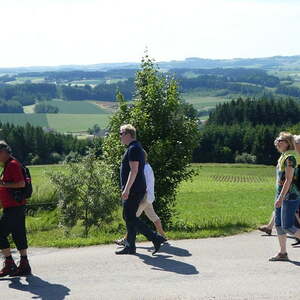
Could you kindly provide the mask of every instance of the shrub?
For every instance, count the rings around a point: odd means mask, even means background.
[[[243,153],[241,154],[237,154],[235,158],[235,163],[244,163],[255,164],[256,162],[256,156],[254,155],[252,155],[248,153]]]
[[[54,184],[59,194],[58,206],[60,214],[60,221],[63,226],[70,228],[76,225],[78,221],[82,221],[84,226],[84,234],[87,238],[90,226],[101,226],[101,224],[112,221],[112,215],[118,206],[120,197],[119,192],[116,186],[112,181],[112,172],[104,162],[96,158],[94,154],[90,152],[78,163],[67,163],[64,171],[56,171],[49,174],[51,182]]]

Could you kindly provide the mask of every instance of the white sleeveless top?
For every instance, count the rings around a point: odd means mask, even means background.
[[[144,167],[144,172],[146,183],[147,202],[148,202],[152,203],[155,199],[154,190],[154,186],[155,180],[153,170],[149,163],[146,163]]]

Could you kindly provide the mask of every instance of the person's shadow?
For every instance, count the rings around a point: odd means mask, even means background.
[[[168,243],[163,244],[160,248],[160,252],[162,252],[173,255],[181,257],[185,257],[192,256],[192,254],[186,249],[181,248],[173,246],[167,242]],[[147,249],[148,252],[151,252],[153,248],[149,247],[136,247],[142,249]]]
[[[57,284],[52,284],[48,282],[43,280],[37,276],[32,275],[25,277],[12,277],[0,278],[0,281],[12,281],[9,284],[9,288],[15,289],[33,294],[32,299],[53,300],[51,299],[59,300],[63,300],[68,294],[69,296],[70,289],[63,285]],[[21,283],[21,278],[25,278],[28,284]]]
[[[171,272],[184,275],[193,275],[200,274],[196,267],[190,264],[175,260],[170,258],[174,256],[187,257],[192,255],[188,250],[170,245],[170,244],[166,243],[160,247],[160,252],[164,252],[170,255],[165,255],[157,254],[154,256],[150,256],[138,253],[137,252],[136,256],[143,260],[144,263],[153,267],[152,269],[155,270]],[[149,253],[154,248],[148,247],[138,247],[136,248],[146,249]]]

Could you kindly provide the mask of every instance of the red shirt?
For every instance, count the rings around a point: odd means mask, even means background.
[[[21,166],[19,162],[13,159],[7,163],[3,173],[2,178],[1,178],[4,183],[14,183],[22,181],[24,181],[24,179]],[[5,187],[0,187],[0,200],[3,208],[6,208],[20,206],[26,204],[26,199],[20,202],[15,201],[12,196],[10,192],[10,189]]]

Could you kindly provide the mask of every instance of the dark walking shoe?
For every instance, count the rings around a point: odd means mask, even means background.
[[[270,258],[269,261],[289,261],[288,254],[286,253],[279,253],[275,256]]]
[[[162,244],[166,242],[166,239],[160,235],[156,235],[158,236],[152,241],[154,246],[154,251],[152,252],[152,256],[153,255],[158,252]]]
[[[272,229],[269,228],[265,225],[258,227],[258,231],[259,230],[268,234],[269,235],[273,234],[272,233]]]
[[[136,250],[129,247],[125,247],[121,250],[115,251],[115,254],[120,255],[126,254],[130,254],[132,255],[136,254]]]
[[[295,246],[300,245],[300,240],[298,239],[296,239],[296,241],[290,245]]]
[[[31,268],[27,259],[21,259],[18,268],[9,276],[24,276],[31,275]]]
[[[4,262],[2,270],[0,272],[0,277],[2,277],[10,275],[14,273],[17,269],[17,267],[13,259],[6,259]]]

